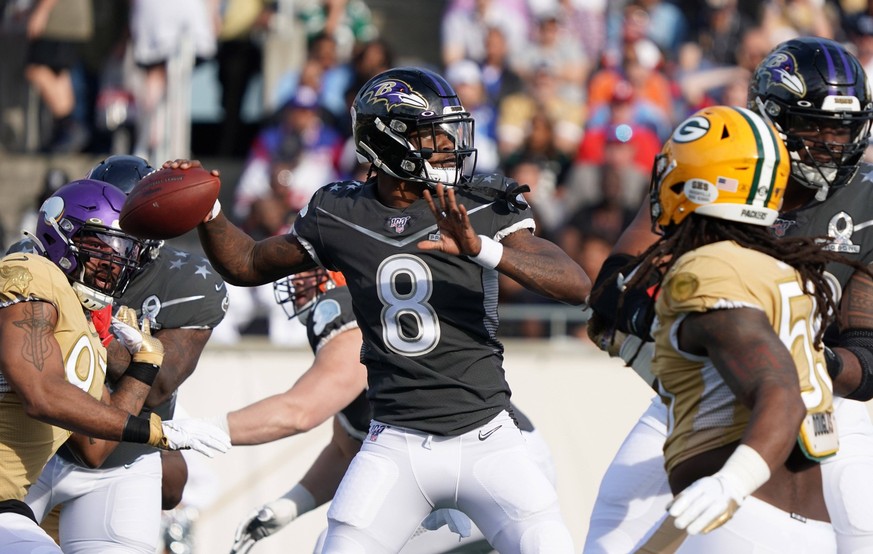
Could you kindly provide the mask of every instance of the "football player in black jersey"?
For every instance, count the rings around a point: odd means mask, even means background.
[[[556,245],[533,235],[534,220],[515,183],[499,175],[470,177],[475,163],[472,120],[444,78],[424,68],[393,68],[374,77],[361,88],[352,104],[353,133],[358,156],[372,164],[369,180],[332,183],[317,191],[289,234],[256,242],[222,216],[219,204],[197,229],[209,259],[230,284],[256,286],[318,265],[344,274],[363,337],[362,359],[368,370],[368,398],[374,410],[373,424],[330,506],[326,552],[398,552],[433,508],[454,507],[469,515],[498,552],[573,552],[572,538],[561,518],[556,490],[528,454],[523,437],[508,412],[510,391],[502,366],[503,347],[497,339],[497,270],[551,299],[582,306],[590,289],[589,276]],[[178,160],[167,166],[188,167],[191,162]]]
[[[873,186],[873,167],[861,161],[867,145],[873,111],[873,98],[865,71],[856,58],[837,42],[815,37],[802,37],[781,43],[758,65],[751,81],[748,107],[772,122],[786,144],[791,160],[791,174],[780,216],[771,228],[775,236],[801,236],[828,237],[824,247],[867,265],[873,263]],[[837,322],[825,338],[828,367],[835,393],[851,400],[837,398],[834,403],[840,442],[840,452],[821,463],[825,497],[841,553],[873,551],[873,512],[869,508],[869,498],[873,497],[873,482],[857,476],[873,473],[873,428],[864,402],[873,396],[873,316],[868,308],[873,294],[873,280],[845,265],[829,264],[827,268],[843,293]],[[671,498],[662,461],[655,453],[663,444],[667,414],[657,397],[624,442],[605,475],[591,517],[585,552],[595,553],[632,549],[658,519]],[[621,357],[651,382],[647,310],[639,308],[648,304],[641,291],[637,301],[628,301],[620,313],[617,307],[617,279],[623,282],[632,269],[624,265],[655,241],[648,206],[643,206],[631,226],[625,231],[600,273],[592,304],[595,315],[588,329],[595,342]],[[632,501],[643,509],[627,510]]]
[[[195,422],[163,422],[155,413],[141,419],[130,414],[139,412],[163,361],[162,343],[150,335],[146,324],[141,329],[126,308],[110,326],[129,351],[127,369],[117,378],[112,396],[105,382],[106,352],[91,315],[110,306],[114,298],[121,295],[140,263],[143,243],[120,231],[117,220],[126,195],[105,183],[84,179],[63,186],[42,204],[36,229],[32,233],[36,254],[16,252],[3,257],[0,266],[0,430],[0,549],[5,553],[62,552],[36,524],[36,515],[23,501],[41,470],[62,444],[74,444],[70,452],[83,462],[97,467],[120,440],[171,448],[193,448],[206,454],[230,448],[229,437],[216,427]]]
[[[161,508],[171,508],[179,501],[186,476],[184,460],[179,452],[167,457],[155,449],[145,446],[121,444],[97,470],[85,468],[66,446],[61,448],[28,494],[26,500],[47,529],[57,527],[55,506],[60,506],[61,546],[65,552],[108,551],[121,546],[128,552],[154,553],[160,538]],[[146,401],[142,415],[157,414],[166,419],[172,418],[178,388],[193,372],[213,329],[223,319],[227,306],[226,286],[205,258],[151,240],[148,244],[145,264],[133,277],[117,303],[132,308],[140,319],[149,321],[155,335],[164,345],[164,362]],[[110,156],[89,171],[89,178],[106,182],[127,194],[142,177],[154,170],[145,160],[134,156]],[[108,352],[107,380],[113,384],[120,376],[119,371],[129,363],[130,356],[117,340],[103,340]],[[137,513],[137,525],[124,525],[132,513]],[[23,249],[27,245],[16,245],[13,249]],[[178,470],[171,474],[169,468]]]
[[[275,533],[297,518],[331,500],[349,464],[368,433],[372,412],[366,397],[366,368],[358,361],[362,339],[352,309],[352,300],[342,274],[318,269],[281,279],[273,284],[276,300],[290,318],[300,317],[306,326],[310,346],[315,356],[313,364],[291,389],[227,414],[232,444],[260,444],[311,430],[332,415],[340,404],[349,403],[334,416],[334,431],[331,442],[323,451],[300,482],[281,497],[256,509],[237,528],[232,554],[247,553],[255,542]],[[426,528],[433,530],[446,524],[450,527],[437,533],[420,532],[400,551],[404,554],[434,554],[462,547],[469,554],[492,551],[478,529],[470,525],[468,517],[456,511],[450,515],[441,510],[428,516]],[[530,421],[516,406],[512,411],[537,462],[548,471],[549,479],[554,482],[554,463],[547,446]],[[323,537],[314,551],[320,553]]]

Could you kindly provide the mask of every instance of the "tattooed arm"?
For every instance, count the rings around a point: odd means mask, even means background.
[[[153,408],[168,400],[174,392],[194,371],[204,348],[212,332],[212,329],[161,329],[153,334],[160,340],[164,348],[163,362],[146,401],[146,406]],[[129,352],[116,340],[112,340],[107,347],[108,374],[111,383],[115,383],[122,377],[131,360]]]
[[[508,235],[501,241],[502,253],[495,269],[510,277],[530,290],[559,301],[574,305],[583,305],[591,289],[591,280],[582,268],[554,243],[535,236],[527,230],[521,230]],[[423,194],[440,229],[440,242],[420,241],[417,246],[424,250],[438,250],[448,254],[475,257],[482,253],[483,243],[470,222],[465,206],[457,203],[454,191],[438,184],[436,198],[426,189]]]
[[[861,400],[867,400],[873,379],[873,278],[860,271],[855,271],[843,295],[838,316],[839,336],[836,343],[832,345],[834,353],[839,357],[842,367],[834,383],[834,391],[838,396],[851,397],[853,393],[858,392]]]
[[[26,414],[35,419],[87,435],[110,440],[120,440],[129,412],[138,413],[149,391],[149,386],[129,377],[123,378],[112,400],[114,405],[108,405],[94,398],[67,380],[62,353],[53,332],[59,318],[55,307],[47,302],[33,301],[17,303],[0,309],[0,370],[8,383],[20,398]],[[90,376],[78,376],[86,380]],[[95,357],[94,368],[98,364]]]

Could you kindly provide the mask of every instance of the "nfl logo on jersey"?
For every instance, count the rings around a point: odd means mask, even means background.
[[[392,229],[398,234],[402,234],[411,221],[411,216],[406,216],[396,216],[387,218],[386,223],[388,228]]]

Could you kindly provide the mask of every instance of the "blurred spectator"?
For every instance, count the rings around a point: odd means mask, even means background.
[[[46,170],[43,180],[40,192],[34,199],[33,204],[23,213],[19,225],[18,230],[33,233],[36,231],[39,210],[47,198],[53,194],[62,186],[71,181],[68,173],[62,169],[54,167],[50,167]],[[14,241],[20,240],[20,231],[14,234]]]
[[[532,190],[523,196],[531,206],[537,225],[535,230],[536,236],[549,237],[542,224],[544,215],[548,219],[549,206],[554,194],[554,182],[550,182],[550,177],[543,175],[543,166],[533,160],[524,159],[518,161],[511,166],[506,167],[506,175],[521,184],[527,184]],[[504,304],[522,305],[527,304],[551,304],[553,301],[529,290],[504,274],[499,274],[499,303]],[[547,323],[543,320],[532,317],[531,318],[501,322],[501,333],[511,336],[521,336],[527,338],[540,338],[548,335]]]
[[[393,54],[385,41],[379,38],[356,44],[351,61],[339,62],[336,52],[336,45],[334,40],[326,34],[320,34],[315,38],[308,51],[307,59],[301,72],[290,72],[284,75],[277,86],[276,96],[278,105],[284,104],[299,87],[308,87],[319,92],[319,102],[334,127],[345,136],[351,136],[351,126],[349,110],[351,102],[361,86],[373,76],[393,66]]]
[[[554,143],[556,148],[569,155],[574,155],[582,135],[585,112],[584,105],[576,98],[564,96],[555,72],[555,68],[549,63],[544,63],[536,69],[531,80],[527,81],[525,91],[506,97],[499,107],[498,132],[498,146],[501,156],[507,156],[521,147],[530,131],[534,114],[545,113],[554,126]]]
[[[310,88],[302,87],[278,112],[274,121],[261,130],[251,147],[249,155],[235,193],[234,217],[241,222],[247,220],[253,202],[271,194],[271,179],[273,162],[281,158],[280,150],[288,145],[291,136],[299,138],[300,152],[294,170],[295,182],[302,187],[291,208],[295,210],[302,208],[316,189],[337,179],[337,162],[343,143],[343,137],[323,120],[320,114],[317,92]]]
[[[559,24],[560,11],[555,9],[539,13],[537,20],[532,41],[518,57],[519,65],[523,77],[530,78],[535,69],[545,64],[551,65],[564,95],[569,98],[576,98],[581,102],[583,84],[587,76],[591,61],[585,58],[574,36],[567,32],[566,27]]]
[[[587,129],[595,129],[604,127],[615,121],[640,125],[648,128],[656,134],[659,140],[663,142],[668,138],[673,126],[671,121],[662,109],[646,99],[637,96],[633,86],[629,81],[621,80],[615,83],[609,102],[591,106],[591,113],[586,124]]]
[[[307,34],[307,42],[317,35],[322,34],[332,37],[336,41],[337,51],[337,56],[340,62],[347,62],[353,54],[355,43],[368,42],[378,37],[378,28],[373,24],[372,14],[366,3],[361,0],[299,0],[295,2],[299,17],[302,21]]]
[[[76,101],[71,71],[80,61],[78,47],[93,36],[93,21],[91,0],[36,0],[27,22],[27,36],[28,40],[25,73],[25,77],[37,93],[52,117],[52,128],[49,140],[40,145],[44,151],[59,153],[79,152],[88,144],[89,133],[85,125],[74,117]]]
[[[637,0],[637,4],[647,13],[649,21],[646,32],[646,37],[653,41],[667,56],[671,61],[677,58],[679,46],[685,41],[688,29],[688,23],[680,8],[670,1],[658,0]]]
[[[820,0],[769,0],[763,4],[761,20],[761,26],[766,30],[769,37],[777,44],[798,36],[816,36],[833,39],[835,35],[834,28],[835,11],[825,9],[825,3]]]
[[[137,91],[138,124],[135,153],[145,159],[156,159],[155,150],[163,140],[168,124],[166,120],[167,63],[183,50],[183,44],[188,44],[193,50],[194,56],[199,59],[210,59],[216,54],[216,42],[215,33],[218,19],[217,4],[209,0],[133,0],[130,21],[130,27],[134,61],[144,72],[144,81]]]
[[[563,241],[572,240],[572,235],[577,234],[581,236],[596,233],[614,244],[635,215],[645,191],[638,186],[636,191],[628,191],[628,177],[634,171],[629,164],[632,149],[628,143],[614,143],[609,150],[609,155],[596,168],[592,175],[594,185],[599,191],[599,200],[583,206],[570,217],[564,232]],[[636,192],[636,203],[630,205],[627,199],[629,192]],[[575,242],[580,243],[578,237]]]
[[[593,74],[588,87],[588,109],[610,101],[618,84],[625,81],[633,86],[636,97],[647,102],[661,110],[672,121],[673,94],[670,81],[661,70],[663,58],[657,46],[648,39],[640,38],[624,44],[621,64],[617,67],[606,67],[597,71]]]
[[[242,224],[247,233],[259,240],[277,234],[291,223],[294,216],[309,199],[311,195],[311,187],[304,186],[296,175],[296,171],[299,165],[302,148],[301,138],[294,134],[287,134],[270,163],[270,190],[253,201],[246,219]]]
[[[873,78],[873,3],[869,3],[865,11],[853,14],[846,18],[844,27],[847,29],[847,34],[854,48],[854,50],[859,60],[865,69],[869,78]]]
[[[511,175],[520,183],[529,185],[532,190],[527,196],[532,205],[536,206],[534,212],[541,235],[552,240],[561,222],[562,208],[559,204],[565,179],[572,162],[572,157],[568,155],[557,146],[554,123],[545,113],[539,111],[530,119],[530,128],[526,138],[520,147],[506,157],[503,166],[507,175]]]
[[[481,64],[482,77],[488,100],[493,106],[498,106],[505,97],[523,91],[524,85],[520,76],[510,66],[508,60],[509,51],[505,34],[499,26],[489,26],[485,31],[484,58]]]
[[[462,59],[471,59],[481,63],[485,58],[485,38],[489,28],[496,27],[501,29],[508,45],[510,65],[514,65],[527,46],[530,34],[530,17],[525,0],[450,0],[443,16],[441,27],[442,59],[445,66]]]
[[[578,210],[601,203],[604,198],[604,183],[609,183],[611,187],[607,192],[618,197],[622,206],[634,210],[640,205],[644,193],[648,188],[654,156],[660,151],[660,141],[654,133],[646,127],[617,120],[606,126],[587,130],[568,178],[561,204],[565,215],[564,221]],[[622,175],[616,184],[612,180],[615,173]],[[609,175],[605,174],[604,166],[609,168]],[[610,197],[610,207],[615,199]]]
[[[680,57],[680,65],[676,75],[681,95],[682,108],[676,108],[676,117],[685,117],[706,106],[719,104],[745,106],[749,79],[756,66],[761,62],[774,45],[767,34],[761,27],[747,27],[734,53],[738,65],[714,67],[708,66],[702,58],[702,52],[698,45],[690,43],[683,45]]]
[[[736,48],[745,32],[753,23],[745,14],[738,9],[737,0],[706,0],[705,7],[702,11],[703,19],[700,25],[696,26],[697,33],[689,37],[690,41],[696,43],[700,46],[704,67],[717,66],[732,66],[737,65]],[[772,37],[774,45],[779,41]]]
[[[242,107],[246,92],[250,84],[261,71],[262,63],[262,44],[264,34],[267,30],[274,12],[269,0],[226,0],[223,4],[221,27],[218,37],[216,60],[218,65],[218,79],[221,86],[221,105],[223,110],[218,151],[220,156],[236,156],[245,145],[238,142],[242,128]]]
[[[499,164],[496,132],[497,124],[497,112],[495,107],[487,102],[480,68],[476,63],[470,60],[460,60],[451,64],[446,70],[445,75],[447,80],[454,88],[462,104],[473,116],[475,123],[475,145],[477,150],[476,173],[492,173],[496,171]]]
[[[589,70],[598,64],[606,46],[606,19],[607,4],[606,0],[529,0],[532,12],[537,16],[552,13],[556,15],[562,34],[571,38],[575,48],[579,50],[579,55],[588,62]],[[616,5],[616,1],[610,3]]]

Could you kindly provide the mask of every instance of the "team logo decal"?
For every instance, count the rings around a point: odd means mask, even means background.
[[[684,193],[688,200],[697,204],[709,204],[715,202],[719,196],[719,192],[715,185],[703,179],[689,179],[684,186]]]
[[[314,309],[313,318],[314,325],[313,330],[315,335],[319,335],[323,332],[327,325],[338,318],[341,314],[341,309],[339,303],[332,299],[327,299],[318,303]]]
[[[770,229],[776,237],[782,238],[785,237],[789,229],[793,226],[797,224],[797,222],[793,220],[777,219]]]
[[[368,439],[372,442],[376,442],[379,436],[388,426],[381,424],[371,424]]]
[[[162,303],[160,299],[157,295],[151,295],[144,299],[141,308],[141,312],[144,318],[150,319],[150,323],[155,322],[162,308]]]
[[[25,290],[33,279],[32,275],[27,268],[20,266],[10,266],[0,269],[0,280],[6,283],[5,288],[10,291],[15,291],[23,294]]]
[[[848,214],[841,211],[832,218],[828,224],[828,237],[832,240],[824,246],[824,249],[836,252],[845,253],[858,253],[860,250],[860,246],[854,244],[851,239],[855,229],[852,217]]]
[[[388,229],[392,229],[395,233],[399,234],[403,233],[412,221],[412,217],[408,215],[404,216],[394,216],[386,218],[386,225]]]
[[[367,91],[362,94],[362,98],[367,99],[368,104],[375,104],[381,102],[386,103],[386,110],[390,112],[394,108],[398,106],[406,106],[425,110],[428,108],[428,104],[424,97],[415,91],[406,83],[399,80],[391,79],[374,83]]]
[[[674,142],[681,143],[686,143],[698,140],[707,134],[710,129],[710,124],[709,120],[701,116],[696,116],[688,119],[675,130],[671,138]]]
[[[797,71],[797,64],[793,55],[783,52],[779,52],[774,54],[764,61],[763,65],[766,70],[772,85],[781,86],[785,88],[797,96],[802,97],[806,94],[806,87],[802,77]]]

